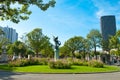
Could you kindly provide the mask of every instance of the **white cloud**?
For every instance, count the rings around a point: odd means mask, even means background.
[[[120,13],[120,9],[119,4],[120,6],[120,0],[118,3],[117,1],[115,5],[111,5],[113,4],[108,0],[92,0],[92,1],[97,9],[98,9],[96,13],[96,17],[100,18],[98,17],[105,15],[111,15],[120,16],[119,13]]]
[[[95,14],[96,14],[96,17],[100,19],[101,16],[108,15],[115,15],[116,19],[116,23],[117,29],[120,29],[120,6],[119,8],[120,4],[120,1],[116,0],[113,2],[109,0],[92,0],[93,3],[96,8],[98,9]]]
[[[100,9],[102,10],[97,11],[96,14],[97,18],[98,18],[103,15],[104,11],[105,10]]]

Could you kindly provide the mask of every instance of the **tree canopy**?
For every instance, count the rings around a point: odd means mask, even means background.
[[[48,9],[50,7],[54,7],[56,2],[54,1],[56,0],[50,0],[47,2],[44,1],[46,0],[0,0],[0,20],[9,20],[15,23],[21,22],[19,21],[22,20],[27,20],[28,19],[30,14],[31,14],[31,12],[28,8],[31,6],[29,5],[34,5],[38,7],[39,8],[44,11]],[[15,5],[16,3],[17,5],[18,6]],[[13,6],[14,5],[16,6]]]
[[[116,35],[112,36],[111,37],[109,40],[109,45],[110,49],[115,49],[115,54],[119,56],[120,56],[120,31],[119,29],[116,33]]]
[[[38,28],[35,29],[27,34],[28,41],[31,47],[34,51],[35,52],[37,57],[38,57],[38,53],[45,47],[49,40],[49,38],[42,33],[42,29]]]
[[[3,45],[5,45],[9,42],[8,41],[5,37],[5,33],[4,32],[0,27],[0,54],[2,51],[1,50]]]
[[[88,35],[87,36],[87,37],[91,44],[91,46],[94,50],[94,54],[96,55],[96,60],[97,58],[96,49],[98,46],[99,48],[101,43],[102,37],[99,31],[98,30],[92,29]]]
[[[6,47],[8,47],[8,52],[9,54],[13,54],[14,53],[16,55],[25,55],[26,51],[26,47],[23,42],[19,41],[17,41],[12,44],[10,44]]]
[[[75,56],[74,52],[77,51],[82,51],[83,49],[84,44],[83,43],[84,38],[80,36],[76,36],[72,38],[71,38],[65,42],[64,46],[69,49],[66,50],[68,50],[68,53],[70,49],[70,53],[71,52],[73,57],[75,57]]]

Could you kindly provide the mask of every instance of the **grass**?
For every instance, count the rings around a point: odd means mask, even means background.
[[[6,65],[0,65],[0,70],[4,70],[16,72],[25,72],[40,73],[89,73],[93,72],[91,73],[98,72],[107,72],[116,71],[120,71],[120,67],[114,66],[106,66],[103,68],[96,68],[85,66],[72,66],[72,68],[70,69],[50,69],[49,66],[39,65],[30,66],[20,67],[9,67]]]

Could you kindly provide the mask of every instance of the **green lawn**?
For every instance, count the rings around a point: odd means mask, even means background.
[[[36,65],[32,66],[20,67],[9,67],[6,65],[0,65],[0,70],[6,70],[16,72],[26,72],[41,73],[83,73],[98,72],[107,72],[116,71],[120,71],[120,67],[114,66],[106,66],[103,68],[96,68],[84,66],[72,66],[72,69],[51,69],[47,66]]]

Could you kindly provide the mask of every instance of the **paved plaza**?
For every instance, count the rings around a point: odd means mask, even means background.
[[[38,74],[24,73],[18,73],[8,72],[0,71],[0,80],[120,80],[120,72],[108,73],[103,73],[89,74]]]

